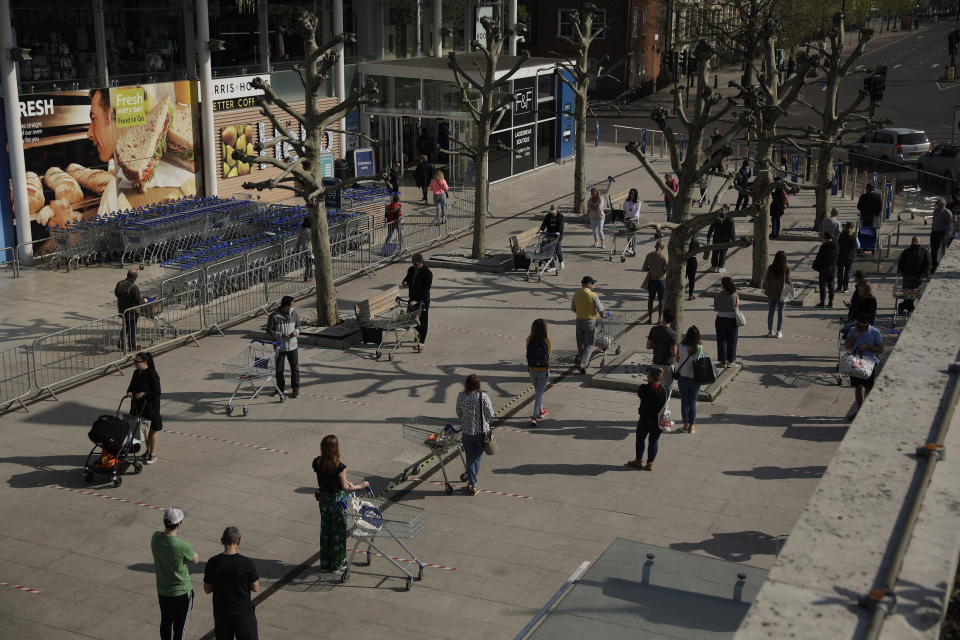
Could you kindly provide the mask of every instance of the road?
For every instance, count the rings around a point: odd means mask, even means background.
[[[887,88],[876,115],[898,126],[924,129],[933,142],[945,141],[951,137],[954,104],[960,104],[960,82],[937,83],[944,72],[944,65],[949,63],[946,40],[950,25],[949,21],[923,24],[919,30],[878,35],[868,46],[860,62],[866,67],[887,64]],[[602,142],[614,142],[614,126],[658,128],[649,117],[650,110],[657,105],[668,107],[672,104],[672,97],[666,89],[644,99],[632,112],[625,112],[622,117],[605,117],[588,119],[588,144],[593,144],[595,133],[595,122],[600,122],[600,138]],[[855,74],[848,77],[841,90],[839,106],[847,105],[863,85],[864,74]],[[818,117],[803,107],[796,107],[790,111],[790,125],[805,124],[817,125]],[[813,84],[807,90],[807,99],[816,105],[822,90],[819,85]],[[620,143],[625,140],[638,133],[621,130]],[[723,76],[732,73],[721,71],[720,86],[724,84]]]

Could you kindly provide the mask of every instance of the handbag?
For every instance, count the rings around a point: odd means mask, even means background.
[[[673,429],[673,424],[669,407],[665,403],[664,407],[659,416],[658,423],[660,430],[665,433],[670,433]]]
[[[853,378],[868,379],[872,376],[877,362],[871,358],[867,358],[851,353],[847,353],[841,357],[839,365],[839,373],[842,375],[847,375]]]
[[[780,296],[780,302],[787,303],[791,301],[796,297],[796,293],[794,289],[791,284],[785,283],[781,291]]]
[[[484,452],[488,455],[492,455],[496,454],[498,446],[493,433],[492,429],[485,432],[484,435]]]
[[[694,379],[697,384],[711,384],[715,382],[717,377],[717,373],[709,356],[702,354],[695,359],[692,366],[694,375]]]
[[[735,315],[736,323],[738,327],[742,327],[746,325],[746,319],[738,305],[735,310]]]

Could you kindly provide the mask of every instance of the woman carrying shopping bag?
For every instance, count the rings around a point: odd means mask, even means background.
[[[320,569],[327,572],[340,571],[346,567],[346,544],[347,532],[343,510],[339,502],[347,497],[347,492],[360,490],[369,487],[369,483],[365,481],[356,486],[346,478],[346,466],[341,462],[338,438],[332,434],[324,437],[321,443],[321,454],[313,460],[312,467],[316,474],[318,486],[316,494],[321,515],[320,556]]]
[[[461,419],[463,448],[466,458],[466,467],[468,483],[464,490],[468,495],[475,496],[479,491],[477,478],[479,471],[481,458],[484,452],[485,437],[491,430],[489,422],[493,415],[493,410],[490,398],[482,389],[479,377],[475,374],[471,374],[465,379],[464,390],[459,393],[456,402],[456,413]]]
[[[437,170],[429,184],[429,189],[433,195],[433,200],[436,207],[436,224],[442,224],[446,222],[447,212],[447,203],[449,187],[446,181],[442,170]]]
[[[658,444],[661,433],[660,420],[668,400],[668,391],[662,383],[663,371],[660,367],[650,367],[647,372],[647,383],[639,387],[638,392],[640,403],[638,410],[638,420],[636,433],[635,458],[625,464],[638,469],[653,470],[658,450]],[[643,457],[646,448],[647,464],[643,465]]]
[[[604,238],[603,229],[605,218],[605,212],[603,206],[603,201],[597,188],[591,188],[591,196],[587,201],[587,205],[588,215],[593,233],[594,241],[593,247],[604,248]]]
[[[127,389],[126,396],[131,398],[131,415],[150,421],[150,431],[145,444],[144,464],[152,464],[158,460],[156,452],[159,433],[162,429],[163,425],[160,409],[161,385],[152,355],[148,352],[139,352],[134,357],[134,371]]]
[[[533,416],[531,422],[531,427],[536,427],[538,419],[547,418],[548,412],[543,406],[543,396],[549,380],[549,357],[552,350],[552,346],[547,336],[547,327],[544,319],[537,319],[532,324],[530,334],[526,341],[526,353],[528,369],[535,391],[535,400]]]
[[[714,297],[714,308],[717,313],[715,324],[717,338],[719,367],[724,368],[735,365],[739,327],[745,324],[742,313],[739,308],[739,299],[736,286],[730,277],[722,277],[721,282],[721,291]]]
[[[681,404],[681,415],[684,432],[695,433],[696,413],[696,407],[700,386],[695,377],[694,362],[702,356],[702,341],[701,334],[697,326],[691,325],[678,346],[678,358],[679,366],[676,371]]]

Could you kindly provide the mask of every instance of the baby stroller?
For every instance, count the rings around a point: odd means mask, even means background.
[[[94,474],[108,476],[116,488],[122,484],[122,476],[132,465],[134,474],[139,474],[142,470],[142,464],[135,455],[140,449],[141,443],[135,439],[137,426],[141,424],[139,417],[129,420],[120,417],[120,409],[123,403],[123,398],[114,415],[102,415],[95,420],[87,436],[94,445],[87,457],[83,470],[86,482],[93,482]]]

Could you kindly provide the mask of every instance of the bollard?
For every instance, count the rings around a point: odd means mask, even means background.
[[[595,147],[599,147],[600,143],[600,129],[599,120],[595,120]]]
[[[641,154],[646,154],[646,142],[647,132],[646,128],[642,128],[640,138],[640,146]]]

